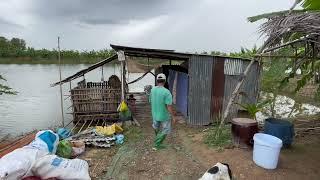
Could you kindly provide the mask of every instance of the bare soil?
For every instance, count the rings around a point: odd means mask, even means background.
[[[151,121],[146,114],[145,117],[140,119],[142,133],[140,134],[141,138],[137,142],[133,143],[128,142],[125,146],[124,152],[121,159],[117,155],[117,163],[112,163],[112,173],[109,172],[99,178],[102,179],[137,179],[141,180],[146,179],[197,179],[201,177],[204,172],[218,162],[222,162],[230,164],[234,179],[294,179],[307,179],[305,180],[319,179],[320,175],[320,142],[319,135],[309,135],[298,138],[290,149],[282,149],[277,170],[266,170],[257,166],[252,160],[252,149],[240,149],[236,148],[230,149],[225,149],[221,152],[209,147],[203,143],[203,137],[205,133],[202,128],[189,127],[184,124],[182,118],[175,126],[172,133],[167,139],[166,144],[169,146],[165,149],[153,152],[152,147],[154,135],[151,126]]]

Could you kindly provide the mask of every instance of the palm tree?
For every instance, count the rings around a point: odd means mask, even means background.
[[[289,10],[269,13],[259,15],[247,18],[251,23],[263,19],[269,19],[259,27],[260,34],[267,37],[267,38],[264,44],[264,53],[268,52],[279,53],[279,50],[284,47],[292,50],[290,52],[294,57],[291,62],[292,73],[283,79],[282,84],[286,84],[290,78],[294,78],[296,69],[302,69],[302,78],[297,83],[296,91],[298,91],[312,79],[320,70],[320,0],[295,0],[294,4]],[[295,9],[298,4],[301,4],[302,8],[297,10]]]

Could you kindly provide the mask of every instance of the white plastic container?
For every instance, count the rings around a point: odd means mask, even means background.
[[[266,134],[260,133],[256,133],[253,138],[254,139],[253,160],[257,165],[266,169],[274,169],[277,167],[278,161],[279,156],[282,145],[282,140],[274,136]]]

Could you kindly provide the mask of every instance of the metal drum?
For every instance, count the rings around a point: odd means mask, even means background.
[[[233,143],[236,147],[243,148],[251,148],[253,145],[253,138],[254,134],[258,132],[258,124],[255,120],[247,118],[235,118],[231,120],[232,126],[232,131]]]

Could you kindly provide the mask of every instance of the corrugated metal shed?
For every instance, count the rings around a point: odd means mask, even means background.
[[[189,98],[188,109],[189,113],[188,124],[195,125],[207,125],[211,123],[211,107],[210,109],[211,104],[212,72],[214,62],[213,57],[207,56],[201,56],[193,55],[189,61]]]
[[[235,101],[235,102],[240,103],[256,103],[259,91],[259,80],[260,76],[259,75],[260,67],[258,63],[259,62],[255,62],[248,73],[240,91],[240,95],[238,97]],[[235,87],[240,80],[240,76],[238,75],[225,75],[225,82],[224,86],[225,90],[224,92],[223,113],[225,109],[233,91],[234,91]],[[227,120],[229,120],[237,115],[237,112],[239,108],[239,106],[235,104],[233,104],[231,108],[229,116]],[[241,72],[240,74],[243,73],[250,62],[244,61],[243,60]],[[234,72],[231,68],[230,70],[229,68],[230,72]],[[233,67],[236,68],[238,67]]]
[[[224,73],[227,75],[240,75],[243,71],[243,66],[244,68],[243,63],[244,63],[243,60],[237,59],[233,59],[227,58],[229,59],[225,59],[224,68]]]
[[[223,113],[225,111],[226,107],[231,96],[231,95],[240,79],[240,76],[230,75],[225,75],[224,93],[223,109]],[[227,121],[231,120],[230,119],[230,117],[235,117],[237,113],[238,109],[238,106],[236,105],[232,105],[231,110],[230,108],[229,115]],[[236,101],[238,101],[237,99]]]
[[[257,62],[253,64],[250,70],[242,87],[241,92],[243,92],[246,94],[242,96],[241,104],[242,103],[255,103],[257,102],[257,98],[259,91],[260,86],[259,88],[260,75],[259,77],[260,72],[260,68],[259,63],[258,64]],[[245,71],[246,66],[250,63],[248,62],[244,62],[243,71]]]
[[[214,65],[212,75],[213,73],[212,84],[211,104],[211,119],[214,120],[222,114],[223,105],[224,89],[225,76],[224,73],[224,67],[225,59],[221,57],[214,57]]]

